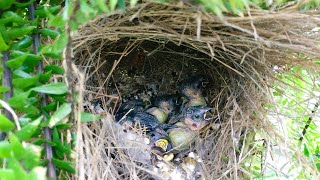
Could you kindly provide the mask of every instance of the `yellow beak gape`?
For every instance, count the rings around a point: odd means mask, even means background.
[[[164,139],[160,139],[156,141],[155,144],[156,146],[161,148],[165,151],[166,151],[169,143],[168,140]]]

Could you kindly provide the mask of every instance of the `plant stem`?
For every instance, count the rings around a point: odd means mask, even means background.
[[[53,153],[52,146],[48,143],[52,142],[52,132],[50,128],[46,127],[44,129],[44,133],[46,141],[45,145],[46,153],[46,159],[48,160],[47,171],[48,178],[53,179],[57,179],[56,174],[56,169],[54,164],[52,160],[53,158]],[[38,32],[39,26],[37,26],[37,32],[32,35],[33,41],[33,46],[34,54],[38,54],[39,50],[40,40],[40,36]],[[29,10],[30,20],[35,21],[35,14],[34,16],[35,7],[34,3],[33,3],[29,5],[28,10]],[[48,104],[47,97],[45,94],[41,94],[40,96],[41,100],[41,106],[45,106]],[[42,73],[43,71],[43,61],[40,61],[39,65],[37,67],[37,71],[38,73]],[[46,116],[42,116],[44,117],[44,120],[46,120]]]
[[[9,90],[3,93],[3,100],[7,102],[12,96],[13,94],[12,77],[12,73],[10,69],[6,66],[6,63],[9,59],[9,51],[3,51],[2,54],[2,67],[3,65],[2,86],[4,87],[8,87],[9,89]],[[13,120],[11,113],[8,110],[4,109],[4,113],[7,118],[11,120]],[[6,136],[6,133],[0,131],[0,141],[4,140]]]
[[[307,132],[307,130],[312,122],[312,119],[313,117],[316,113],[320,104],[320,96],[319,99],[316,103],[312,111],[311,110],[311,114],[308,119],[303,129],[301,137],[299,139],[300,143],[303,141],[304,137]]]

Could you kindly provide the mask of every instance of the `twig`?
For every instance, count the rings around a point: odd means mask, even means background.
[[[312,121],[313,117],[316,113],[320,104],[320,96],[319,98],[315,105],[314,106],[313,111],[312,109],[311,114],[308,119],[303,129],[301,137],[299,139],[300,143],[303,141],[304,137],[307,132],[307,130],[309,127]]]
[[[64,55],[63,66],[65,70],[65,81],[67,85],[69,93],[69,102],[71,103],[71,107],[72,111],[69,117],[71,121],[77,122],[77,149],[80,150],[82,149],[82,142],[80,121],[79,117],[81,117],[76,108],[76,102],[74,94],[75,94],[75,86],[71,83],[73,83],[73,74],[78,75],[77,80],[78,78],[80,88],[84,88],[83,86],[85,77],[79,72],[77,68],[73,63],[73,41],[71,33],[71,29],[70,25],[72,21],[75,21],[75,13],[79,6],[80,1],[77,0],[73,1],[74,8],[73,6],[73,12],[70,16],[65,26],[65,30],[67,34],[68,38],[68,42],[64,50]],[[75,161],[77,161],[76,168],[78,170],[76,175],[76,179],[85,179],[84,175],[83,160],[79,158],[78,154]],[[67,10],[68,8],[68,1],[65,1],[65,4]],[[78,102],[80,106],[82,105],[82,100],[78,101]],[[82,95],[82,90],[79,90],[79,95]],[[79,110],[80,112],[82,107],[80,107],[79,106]],[[82,98],[82,96],[79,97]]]
[[[56,169],[54,164],[52,160],[53,158],[53,153],[52,146],[48,143],[52,142],[52,132],[50,128],[49,127],[45,127],[47,128],[44,128],[44,133],[46,141],[45,145],[46,153],[46,158],[48,161],[47,168],[48,168],[47,172],[48,178],[53,179],[57,179],[56,173]],[[40,42],[40,37],[38,32],[39,26],[37,26],[37,32],[33,34],[32,33],[33,42],[33,46],[34,54],[38,54]],[[34,3],[33,3],[29,5],[28,9],[31,21],[35,21],[35,17],[34,13],[35,11],[35,7]],[[41,100],[41,106],[47,106],[48,102],[47,101],[47,97],[45,94],[41,94],[40,96]],[[37,67],[37,71],[38,73],[42,73],[43,71],[43,61],[40,61],[39,65]],[[46,118],[44,115],[44,120],[46,120]]]
[[[10,97],[11,98],[13,94],[12,77],[12,73],[10,69],[6,66],[6,63],[9,59],[9,53],[8,51],[4,51],[3,53],[2,51],[2,63],[3,71],[2,86],[4,87],[8,87],[9,89],[8,91],[3,93],[3,99],[6,103]],[[13,119],[13,118],[10,112],[6,109],[4,109],[4,113],[7,118],[11,120]],[[6,133],[0,131],[0,141],[4,140],[6,136]]]

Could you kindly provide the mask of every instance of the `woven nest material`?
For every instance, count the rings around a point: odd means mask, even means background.
[[[268,138],[281,142],[282,138],[266,118],[267,111],[263,104],[272,103],[270,89],[275,79],[275,66],[288,67],[292,65],[300,65],[307,68],[313,69],[317,68],[312,59],[298,58],[298,54],[302,53],[311,57],[320,57],[320,47],[316,45],[316,41],[320,40],[319,34],[311,31],[320,20],[305,14],[286,12],[271,13],[252,10],[249,15],[242,17],[228,16],[221,20],[202,11],[195,7],[180,3],[172,4],[142,3],[138,7],[128,10],[124,13],[98,17],[82,28],[74,38],[76,64],[86,75],[84,100],[90,102],[101,99],[104,108],[108,112],[103,120],[87,124],[82,124],[79,130],[81,134],[77,151],[78,157],[78,174],[80,178],[97,179],[143,179],[151,177],[160,178],[143,164],[134,162],[126,152],[123,144],[119,143],[112,122],[112,116],[121,102],[122,98],[131,96],[138,93],[138,89],[149,88],[156,85],[160,93],[174,93],[179,82],[191,74],[206,74],[210,81],[206,90],[209,104],[214,110],[216,120],[203,130],[196,139],[195,143],[190,150],[197,153],[202,159],[203,178],[210,179],[246,177],[252,173],[250,169],[243,168],[248,158],[257,151],[254,141],[255,131]],[[301,157],[302,164],[306,164],[305,160]]]

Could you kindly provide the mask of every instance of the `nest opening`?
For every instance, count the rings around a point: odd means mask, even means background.
[[[189,47],[183,43],[179,45],[172,42],[143,40],[137,41],[130,38],[126,38],[113,42],[109,42],[99,50],[99,59],[95,59],[96,64],[90,64],[91,68],[87,69],[89,77],[86,81],[87,92],[84,99],[89,102],[93,102],[97,100],[102,101],[103,109],[107,109],[113,115],[121,103],[122,99],[149,98],[153,96],[178,93],[178,86],[181,81],[193,75],[204,75],[208,78],[209,82],[205,89],[205,97],[207,98],[208,106],[213,108],[214,116],[215,121],[202,130],[201,134],[196,138],[196,142],[191,147],[190,152],[195,152],[201,157],[205,164],[215,162],[222,161],[221,156],[227,158],[228,154],[224,154],[226,149],[234,146],[229,141],[234,135],[228,137],[224,135],[231,133],[231,129],[224,129],[230,125],[230,119],[241,114],[239,112],[230,116],[230,110],[234,111],[235,104],[244,103],[244,94],[246,83],[246,79],[229,68],[234,66],[231,61],[226,61],[227,57],[223,60],[226,64],[221,64],[206,54]],[[243,121],[244,116],[233,124],[239,127],[246,127],[249,122]],[[238,133],[238,142],[240,139],[240,134],[245,131],[235,128]],[[97,126],[91,129],[97,131]],[[224,152],[219,157],[219,151]],[[80,63],[87,63],[85,60]],[[229,147],[225,147],[227,142]],[[87,67],[85,64],[81,67]],[[210,176],[211,172],[206,176]],[[247,125],[240,125],[243,123]]]

